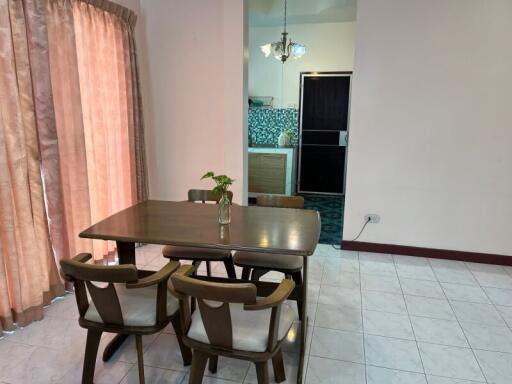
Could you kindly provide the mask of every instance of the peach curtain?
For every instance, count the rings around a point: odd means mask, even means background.
[[[54,123],[50,83],[46,81],[49,77],[46,56],[48,47],[44,17],[39,7],[31,1],[20,1],[0,0],[0,195],[0,332],[12,329],[16,322],[20,327],[43,317],[42,306],[48,303],[55,295],[63,294],[63,287],[59,278],[49,239],[40,165],[40,149],[38,141],[38,128],[43,126],[50,130]],[[32,78],[38,79],[33,83]]]
[[[132,11],[107,1],[48,0],[47,7],[51,70],[57,124],[59,165],[62,184],[46,188],[48,196],[62,194],[65,215],[64,220],[66,229],[63,233],[58,225],[54,236],[67,236],[67,244],[57,251],[58,259],[84,251],[92,252],[97,261],[114,252],[115,243],[78,239],[78,233],[90,225],[147,197],[147,181],[144,154],[144,146],[140,96],[133,33],[135,17]],[[50,220],[54,212],[50,211]]]

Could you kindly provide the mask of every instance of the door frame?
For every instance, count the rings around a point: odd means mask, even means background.
[[[347,164],[350,126],[352,81],[353,71],[306,71],[300,72],[299,87],[299,98],[298,121],[298,147],[296,173],[296,188],[297,194],[310,194],[330,196],[344,196],[346,191],[346,182]],[[343,187],[343,193],[338,193],[320,192],[304,191],[300,189],[302,140],[302,115],[303,93],[303,85],[305,77],[311,77],[313,76],[331,77],[346,76],[350,77],[349,96],[349,103],[348,107],[346,144],[344,168]]]

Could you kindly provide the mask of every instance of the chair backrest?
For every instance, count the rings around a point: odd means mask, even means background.
[[[270,207],[287,208],[291,208],[304,209],[304,198],[301,196],[291,196],[269,195],[258,195],[256,199],[258,206]]]
[[[192,189],[188,191],[188,201],[193,202],[200,202],[204,203],[209,202],[213,202],[218,203],[222,196],[222,195],[211,190]],[[228,199],[232,202],[233,195],[232,191],[227,191]]]
[[[60,263],[65,279],[74,283],[76,298],[79,312],[81,317],[85,316],[89,305],[89,301],[87,295],[87,290],[101,318],[105,324],[109,324],[121,326],[124,325],[121,306],[114,284],[115,283],[124,283],[137,282],[138,278],[137,268],[131,264],[115,266],[110,266],[87,264],[86,263],[92,256],[89,254],[81,254],[70,260],[61,260]],[[106,287],[100,287],[94,282],[107,283]]]
[[[248,304],[255,304],[256,300],[257,290],[255,285],[251,283],[220,283],[201,280],[180,274],[178,270],[171,278],[174,290],[180,295],[182,295],[180,303],[188,303],[188,297],[196,298],[204,326],[211,345],[231,349],[233,345],[233,329],[229,303]],[[189,308],[181,308],[181,312],[182,316],[186,316]],[[188,327],[189,319],[184,319],[185,327]]]

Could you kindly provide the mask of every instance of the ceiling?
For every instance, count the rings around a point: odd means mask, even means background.
[[[288,0],[287,13],[287,23],[292,24],[319,23],[355,21],[356,17],[356,0]],[[283,24],[284,10],[284,0],[249,0],[249,22],[250,26],[279,26]]]

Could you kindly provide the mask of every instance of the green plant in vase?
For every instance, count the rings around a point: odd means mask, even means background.
[[[226,175],[215,175],[213,171],[206,172],[206,174],[202,176],[201,180],[208,179],[212,179],[216,185],[213,189],[213,191],[221,196],[218,202],[219,206],[219,224],[229,224],[231,220],[231,202],[228,196],[228,192],[230,187],[235,180]]]

